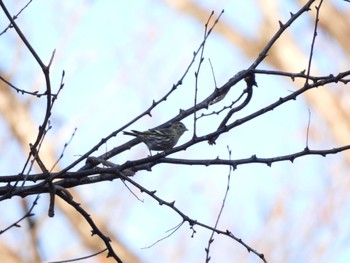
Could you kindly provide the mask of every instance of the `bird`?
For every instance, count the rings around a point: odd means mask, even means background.
[[[125,131],[123,133],[124,135],[128,135],[136,137],[146,144],[152,156],[151,151],[162,151],[170,149],[174,147],[177,143],[180,137],[188,130],[185,125],[181,122],[174,122],[170,127],[156,128],[141,132],[142,131],[132,130],[131,132]]]

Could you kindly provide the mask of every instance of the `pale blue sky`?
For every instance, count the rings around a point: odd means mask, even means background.
[[[53,89],[59,86],[62,70],[66,71],[65,86],[54,108],[52,118],[53,128],[48,137],[56,147],[58,155],[76,126],[78,130],[60,165],[66,166],[102,139],[147,108],[153,100],[162,97],[181,76],[202,39],[204,26],[189,17],[180,14],[161,1],[53,1],[35,0],[17,21],[32,44],[44,61],[49,61],[52,51],[56,48],[56,55],[51,72]],[[271,168],[261,164],[240,166],[232,173],[229,197],[219,227],[224,230],[228,229],[260,252],[274,237],[266,236],[265,228],[271,227],[271,235],[282,228],[275,238],[281,238],[281,233],[286,232],[286,243],[275,249],[276,255],[266,255],[268,259],[278,259],[283,255],[294,254],[289,262],[308,262],[318,245],[318,235],[325,238],[332,233],[327,227],[308,241],[301,235],[290,241],[288,225],[293,232],[316,219],[309,215],[315,207],[315,202],[326,188],[328,165],[334,158],[309,157],[296,160],[293,165],[287,162],[275,164]],[[146,262],[183,262],[204,262],[204,251],[210,232],[195,226],[197,233],[191,240],[192,233],[187,224],[171,237],[149,249],[140,250],[166,235],[166,231],[181,222],[179,217],[171,210],[159,205],[153,200],[133,189],[144,202],[139,202],[120,182],[116,181],[77,188],[86,201],[84,205],[107,220],[110,231],[116,234]],[[204,142],[171,157],[200,159],[228,158],[227,145],[232,149],[232,159],[247,158],[254,154],[260,157],[270,157],[287,154],[302,150],[305,146],[306,126],[308,119],[308,107],[301,98],[221,136],[214,147]],[[139,172],[134,179],[150,190],[156,190],[160,197],[168,201],[176,200],[176,205],[191,217],[208,224],[213,224],[226,188],[228,167],[194,167],[162,165],[153,168],[153,172]],[[215,33],[209,38],[205,52],[205,60],[201,74],[199,95],[202,99],[214,89],[208,58],[212,61],[219,86],[253,62]],[[91,252],[71,249],[79,248],[80,240],[73,236],[64,218],[59,215],[45,222],[41,229],[42,237],[42,256],[45,261],[62,259],[59,253],[69,251],[68,258],[83,256]],[[44,90],[43,78],[39,69],[26,50],[22,48],[21,63],[15,62],[16,52],[13,48],[13,30],[0,37],[1,69],[6,72],[16,67],[15,84],[21,87]],[[176,115],[180,109],[188,108],[193,104],[194,72],[191,71],[183,84],[168,101],[153,111],[153,118],[145,117],[133,125],[131,129],[146,129],[157,125]],[[255,1],[204,1],[202,5],[219,13],[224,8],[225,12],[222,18],[245,31],[247,35],[254,36],[259,17],[254,7]],[[236,116],[243,117],[289,94],[294,88],[279,78],[257,76],[258,88],[254,90],[254,96],[250,105]],[[215,236],[212,258],[213,262],[226,262],[231,257],[244,258],[245,262],[259,262],[257,257],[247,253],[241,245],[225,237]],[[349,236],[339,236],[338,243],[333,243],[325,257],[318,262],[327,262],[334,258],[339,262],[345,262]],[[282,198],[290,216],[290,222],[282,222],[278,225],[268,226],[268,217],[277,200]],[[148,153],[146,146],[141,144],[111,160],[119,164],[126,160],[145,157]],[[199,123],[200,133],[212,131],[217,127],[219,121],[215,116]],[[98,151],[97,156],[130,138],[119,134]],[[45,102],[44,97],[41,102],[33,101],[30,107],[39,124],[43,115],[42,108]],[[43,195],[35,211],[39,217],[46,217],[48,197]],[[184,122],[190,131],[181,138],[180,144],[190,139],[193,122],[193,117],[187,117]],[[226,99],[230,102],[245,86],[241,82]],[[0,166],[10,173],[18,173],[18,166],[7,167],[3,161]],[[291,8],[296,7],[287,3],[282,12],[287,17]],[[311,125],[319,125],[317,114],[312,113]],[[11,151],[7,161],[18,156],[18,151]],[[0,210],[13,201],[14,207],[16,199],[0,204]],[[326,139],[323,146],[333,147],[332,140]],[[340,222],[336,222],[337,227],[349,229]],[[223,105],[216,105],[214,109],[220,109]],[[311,146],[317,145],[310,139]],[[20,5],[11,9],[18,10]]]

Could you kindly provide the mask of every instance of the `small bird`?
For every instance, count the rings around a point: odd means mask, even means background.
[[[146,131],[142,132],[134,130],[130,132],[124,131],[123,134],[128,135],[134,136],[138,138],[147,145],[147,146],[151,154],[151,150],[156,151],[162,151],[170,149],[174,147],[177,143],[179,139],[184,133],[184,132],[188,130],[184,124],[180,122],[174,122],[170,127],[166,128],[150,129]]]

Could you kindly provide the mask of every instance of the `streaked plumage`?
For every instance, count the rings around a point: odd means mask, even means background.
[[[184,124],[180,122],[174,122],[170,127],[166,128],[152,129],[142,132],[134,130],[130,132],[124,131],[124,134],[134,136],[138,138],[147,145],[149,150],[158,151],[162,151],[173,148],[177,143],[179,139],[184,133],[184,132],[188,130]]]

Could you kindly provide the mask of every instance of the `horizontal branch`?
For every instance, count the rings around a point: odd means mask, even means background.
[[[227,165],[235,168],[239,165],[258,163],[265,164],[270,167],[273,163],[285,161],[294,162],[295,159],[311,155],[319,155],[325,157],[331,154],[336,154],[350,149],[350,145],[349,145],[326,150],[310,150],[308,147],[301,151],[287,155],[268,158],[260,158],[255,155],[248,158],[233,160],[222,159],[218,158],[214,159],[188,159],[166,158],[154,158],[162,154],[160,154],[139,160],[127,162],[128,168],[121,166],[106,168],[101,168],[97,167],[88,170],[82,171],[62,173],[57,173],[61,179],[54,182],[54,185],[58,190],[62,188],[70,188],[82,185],[114,180],[132,176],[138,171],[143,170],[150,170],[155,164],[164,163],[182,165],[200,165],[204,166],[215,165]],[[35,185],[28,186],[16,187],[13,189],[11,183],[17,182],[23,180],[23,177],[14,175],[0,177],[0,182],[8,184],[0,188],[0,195],[5,195],[11,188],[13,191],[11,196],[19,196],[23,197],[41,193],[48,193],[50,190],[49,185],[39,183]],[[36,174],[34,175],[29,175],[26,180],[27,181],[35,182],[39,180],[45,180],[48,175],[40,174]],[[51,176],[55,176],[57,174],[52,172]],[[133,169],[129,167],[135,167]]]
[[[249,158],[240,159],[236,160],[230,160],[222,159],[218,158],[210,160],[181,159],[171,158],[166,158],[160,159],[157,163],[181,164],[186,165],[202,165],[206,166],[213,165],[230,165],[235,169],[239,165],[256,163],[260,163],[265,164],[270,167],[274,163],[278,162],[287,161],[294,162],[295,159],[305,156],[310,155],[319,155],[323,157],[332,154],[336,154],[350,149],[350,144],[345,146],[331,149],[327,150],[311,150],[307,148],[299,152],[287,155],[275,157],[267,158],[260,158],[254,155]]]

